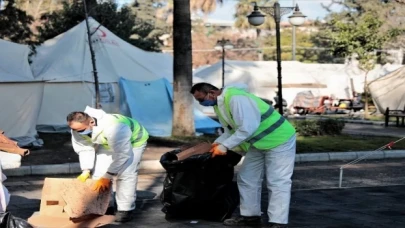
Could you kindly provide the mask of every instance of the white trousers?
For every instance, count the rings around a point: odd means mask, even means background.
[[[120,171],[113,181],[113,190],[115,193],[115,199],[117,206],[117,211],[129,211],[135,209],[136,192],[138,179],[138,171],[142,156],[146,147],[146,143],[141,146],[133,148],[133,155],[130,159]],[[102,177],[106,172],[112,161],[112,152],[105,150],[100,149],[96,156],[96,161],[92,179],[98,179]]]
[[[10,198],[10,194],[8,190],[3,184],[3,183],[7,178],[2,172],[1,161],[0,163],[0,213],[2,213],[6,212],[8,204],[9,204]]]
[[[266,175],[266,183],[269,195],[268,214],[270,223],[288,224],[289,211],[291,192],[291,177],[293,173],[296,150],[296,136],[294,135],[285,143],[269,151],[265,151],[253,150],[246,153],[244,160],[238,173],[237,180],[240,193],[240,212],[242,216],[261,216],[261,193],[264,171]]]

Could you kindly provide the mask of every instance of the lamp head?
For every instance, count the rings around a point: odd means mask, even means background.
[[[288,17],[289,19],[290,24],[294,26],[299,26],[303,24],[304,24],[306,16],[299,10],[299,8],[298,4],[297,4],[294,11],[292,15]]]
[[[253,12],[249,15],[248,16],[247,15],[249,24],[253,25],[254,26],[258,26],[264,23],[265,17],[266,16],[259,11],[259,7],[257,6],[256,2],[251,3],[254,4],[254,8]]]
[[[234,45],[229,41],[231,40],[226,40],[225,45],[224,43],[224,48],[227,49],[233,49],[234,47]]]
[[[225,49],[233,49],[234,47],[232,43],[231,43],[229,39],[226,40],[224,39],[220,40],[218,40],[216,45],[215,45],[214,49],[219,51]]]

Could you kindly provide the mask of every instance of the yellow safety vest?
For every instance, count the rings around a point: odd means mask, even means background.
[[[218,109],[217,105],[214,106],[214,110],[221,122],[226,123],[226,126],[232,134],[235,132],[236,124],[232,117],[229,104],[233,95],[240,95],[247,96],[256,102],[261,114],[261,122],[258,128],[251,137],[238,146],[243,150],[246,151],[252,146],[260,150],[269,150],[278,146],[286,142],[296,133],[295,129],[286,119],[260,98],[241,89],[235,88],[230,88],[225,91],[224,100],[225,114],[230,123],[227,123]]]
[[[149,135],[146,129],[142,126],[135,120],[131,118],[118,114],[106,114],[111,116],[103,117],[107,120],[103,120],[103,121],[111,121],[111,124],[122,123],[130,127],[132,134],[130,140],[133,147],[138,147],[145,143],[149,137]],[[100,135],[102,143],[101,144],[106,150],[110,149],[107,139],[104,135],[104,132],[101,132],[101,135]],[[91,141],[90,137],[86,136],[83,137],[87,140],[91,142]],[[107,122],[107,126],[109,123]],[[109,117],[112,116],[113,118]]]

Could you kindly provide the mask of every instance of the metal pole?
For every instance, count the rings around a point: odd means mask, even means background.
[[[292,60],[295,61],[296,59],[296,26],[292,25]],[[297,5],[296,4],[296,0],[293,0],[293,6]]]
[[[283,108],[282,89],[282,74],[281,59],[281,55],[280,26],[281,15],[280,14],[280,5],[277,1],[274,4],[274,17],[276,24],[276,37],[277,55],[276,53],[277,61],[278,81],[278,106],[280,115],[283,115]]]
[[[83,2],[85,13],[85,18],[87,30],[88,41],[91,57],[92,62],[93,72],[95,87],[95,96],[96,94],[95,107],[96,109],[101,108],[100,105],[100,99],[99,84],[97,71],[96,67],[96,63],[94,51],[92,46],[91,37],[88,19],[88,14],[87,10],[86,1],[84,0]]]
[[[224,44],[221,45],[223,45],[222,48],[222,88],[226,87],[225,86],[225,51]]]
[[[340,167],[340,171],[339,184],[339,188],[343,187],[342,186],[343,171],[343,167]]]

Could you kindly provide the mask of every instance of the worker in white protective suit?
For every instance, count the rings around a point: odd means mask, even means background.
[[[246,152],[244,160],[238,173],[237,180],[240,196],[240,216],[225,220],[223,225],[232,226],[254,226],[261,225],[261,187],[265,173],[269,197],[269,202],[267,211],[269,219],[270,227],[281,227],[288,224],[289,210],[293,169],[295,160],[296,148],[296,131],[292,125],[272,107],[262,100],[247,91],[246,86],[228,86],[220,90],[209,83],[197,83],[192,88],[190,92],[201,105],[213,107],[224,130],[224,134],[215,140],[210,151],[213,157],[226,154],[227,150],[238,146]]]
[[[8,178],[3,174],[2,170],[1,163],[0,161],[0,213],[3,213],[7,211],[7,207],[10,201],[10,195],[8,190],[3,184],[3,182]]]
[[[133,212],[135,208],[136,192],[139,165],[146,146],[149,135],[145,128],[135,120],[119,114],[106,114],[104,111],[87,108],[85,112],[72,112],[67,117],[67,121],[72,133],[72,142],[74,150],[79,156],[80,166],[83,173],[77,178],[84,182],[90,177],[92,171],[92,178],[98,180],[93,188],[96,191],[107,191],[111,190],[112,181],[115,181],[115,199],[116,205],[115,222],[125,222],[130,221],[133,217]]]

